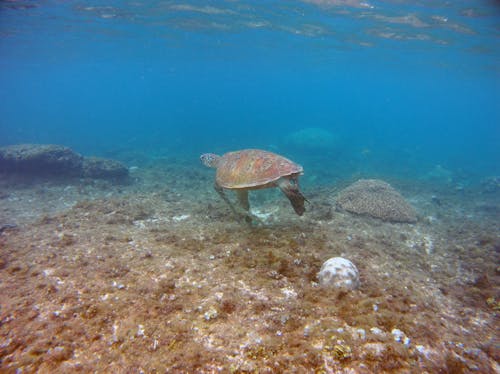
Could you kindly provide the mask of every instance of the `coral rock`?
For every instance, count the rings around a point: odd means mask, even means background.
[[[336,203],[338,208],[349,212],[361,215],[366,215],[386,221],[393,222],[401,222],[414,223],[417,219],[415,209],[392,187],[387,183],[380,180],[359,180],[339,193]]]
[[[358,288],[360,284],[359,273],[355,265],[350,261],[341,257],[334,257],[326,261],[322,266],[318,274],[318,278],[320,285],[344,290],[353,290]]]

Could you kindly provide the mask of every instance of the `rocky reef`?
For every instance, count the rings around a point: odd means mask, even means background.
[[[482,185],[456,193],[446,184],[426,185],[414,180],[400,182],[401,190],[410,195],[423,218],[413,225],[397,225],[374,219],[360,219],[350,213],[333,209],[330,199],[336,188],[308,188],[307,195],[314,204],[303,217],[297,217],[278,193],[254,202],[254,208],[269,216],[263,225],[249,227],[235,220],[231,211],[212,188],[213,175],[194,158],[146,165],[140,164],[130,172],[137,182],[119,187],[111,183],[74,178],[68,183],[19,183],[0,178],[0,373],[133,372],[226,373],[495,373],[500,357],[497,343],[500,291],[498,214],[476,209],[478,205],[498,206],[498,195],[482,192]],[[349,259],[358,271],[346,265],[334,270],[332,280],[351,279],[358,288],[350,290],[327,286],[319,275],[324,261],[333,257]],[[441,205],[431,202],[434,194],[442,201]]]
[[[52,174],[79,175],[81,171],[83,161],[83,157],[69,148],[61,145],[24,144],[0,147],[0,171],[9,172],[44,174]]]
[[[340,192],[336,200],[337,208],[356,214],[368,216],[390,222],[401,222],[412,223],[416,222],[417,218],[415,209],[390,185],[384,181],[373,179],[361,179]]]
[[[109,159],[94,157],[85,157],[77,153],[70,148],[62,145],[44,144],[20,144],[0,147],[0,172],[11,174],[18,174],[44,176],[77,177],[120,180],[125,179],[128,175],[128,170],[126,166],[118,161]]]

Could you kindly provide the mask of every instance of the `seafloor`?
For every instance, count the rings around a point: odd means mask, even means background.
[[[336,192],[356,179],[319,187],[308,183],[303,191],[310,201],[304,217],[297,217],[286,199],[277,192],[254,191],[252,204],[266,217],[266,224],[252,227],[237,221],[212,188],[213,171],[195,163],[172,159],[131,170],[133,183],[122,185],[87,179],[60,180],[0,175],[0,226],[15,223],[17,228],[4,228],[0,236],[0,372],[9,373],[105,372],[110,373],[214,372],[360,373],[385,372],[410,373],[499,373],[500,369],[498,318],[500,307],[499,225],[500,195],[478,184],[460,189],[449,183],[388,179],[417,209],[419,216],[417,224],[392,224],[335,210]],[[319,288],[316,275],[324,260],[341,255],[355,263],[361,273],[361,289],[348,293]]]

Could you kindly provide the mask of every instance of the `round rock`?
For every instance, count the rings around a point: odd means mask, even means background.
[[[360,284],[359,273],[355,265],[350,261],[341,257],[334,257],[326,261],[322,266],[317,276],[321,286],[347,290],[354,290],[358,288]]]

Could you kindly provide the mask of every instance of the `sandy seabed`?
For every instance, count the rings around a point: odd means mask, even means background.
[[[257,373],[362,373],[383,372],[406,373],[500,373],[499,318],[500,306],[500,213],[500,195],[474,187],[461,189],[411,181],[390,181],[416,208],[420,216],[417,224],[394,224],[335,210],[335,197],[341,186],[307,187],[303,191],[311,202],[303,218],[295,215],[287,199],[278,192],[254,191],[252,203],[266,222],[252,227],[237,221],[212,188],[212,171],[181,163],[174,166],[155,166],[133,170],[133,183],[122,186],[95,180],[50,180],[0,176],[0,225],[17,224],[16,228],[5,228],[0,235],[0,371],[7,373],[99,372],[104,373]],[[350,293],[319,288],[316,275],[325,260],[340,255],[355,263],[361,274],[361,288]]]

